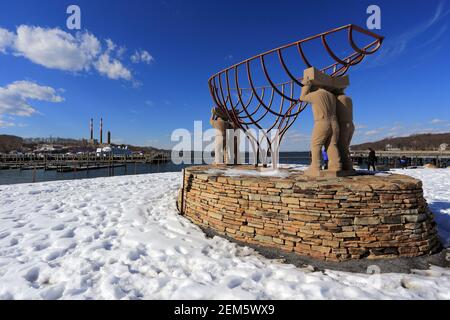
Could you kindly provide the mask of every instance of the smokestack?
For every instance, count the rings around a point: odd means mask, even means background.
[[[101,117],[100,126],[100,144],[104,143],[103,142],[103,135],[102,137],[103,129],[103,120]]]
[[[91,117],[90,124],[90,140],[93,141],[93,120]]]
[[[110,146],[111,142],[111,133],[109,130],[107,133],[107,142]]]

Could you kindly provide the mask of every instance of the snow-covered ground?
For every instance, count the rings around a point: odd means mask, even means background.
[[[264,258],[248,247],[240,247],[221,238],[207,239],[200,229],[178,214],[175,208],[175,200],[181,177],[178,173],[157,174],[0,186],[0,299],[232,299],[366,299],[431,298],[450,299],[450,270],[436,267],[410,274],[384,274],[378,275],[354,274],[334,271],[314,272]],[[450,170],[417,169],[400,171],[424,180],[425,193],[440,226],[440,234],[449,245],[450,231]]]

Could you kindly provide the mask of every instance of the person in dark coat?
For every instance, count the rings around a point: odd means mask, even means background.
[[[376,167],[375,167],[377,159],[375,151],[371,148],[369,148],[368,163],[368,170],[369,172],[372,166],[374,172],[375,170],[376,172]]]

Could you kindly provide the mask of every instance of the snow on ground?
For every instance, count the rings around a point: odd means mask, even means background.
[[[157,174],[0,186],[0,299],[247,299],[368,299],[429,298],[450,299],[450,270],[435,267],[412,274],[384,274],[378,275],[356,274],[335,271],[315,272],[264,258],[251,249],[239,246],[219,237],[207,239],[200,229],[178,214],[175,208],[175,200],[181,177],[179,173]],[[450,170],[407,170],[402,172],[421,178],[424,182],[426,195],[437,215],[437,219],[441,224],[441,234],[448,239],[450,206]]]

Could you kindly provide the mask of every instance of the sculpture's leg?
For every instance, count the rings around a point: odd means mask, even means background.
[[[279,147],[280,149],[279,140],[279,133],[277,129],[275,137],[271,142],[271,148],[272,164],[272,168],[275,169],[273,170],[278,169],[279,159]]]
[[[349,134],[348,126],[348,122],[339,122],[340,131],[338,145],[342,163],[342,168],[343,170],[347,170],[348,160],[348,132]]]
[[[355,133],[355,126],[353,122],[350,122],[350,126],[347,145],[347,157],[350,170],[353,170],[353,162],[350,156],[350,147],[352,143],[353,136]]]
[[[226,139],[224,151],[226,159],[225,162],[228,165],[235,165],[237,162],[237,158],[238,154],[237,152],[238,148],[236,136],[239,134],[239,131],[234,129],[232,125],[228,123],[226,128],[225,139]]]
[[[329,159],[329,170],[332,171],[340,171],[342,170],[342,166],[341,159],[338,146],[339,132],[339,125],[337,121],[338,120],[332,119],[334,120],[330,120],[331,132],[330,142],[328,146],[327,151]]]
[[[224,147],[224,137],[222,134],[221,130],[217,129],[216,128],[215,145],[215,164],[223,164],[224,162],[224,153],[223,155]]]
[[[219,165],[224,163],[225,156],[224,151],[226,152],[225,146],[226,147],[225,141],[226,137],[226,128],[225,123],[223,120],[219,119],[218,120],[214,120],[210,122],[216,130],[215,143],[215,164]]]
[[[347,162],[346,168],[347,167],[346,171],[347,170],[354,170],[353,167],[353,163],[350,156],[350,149],[351,141],[354,134],[355,128],[355,127],[352,121],[350,124],[349,122],[348,133],[346,148]]]
[[[225,132],[222,137],[223,137],[223,146],[222,153],[223,157],[222,161],[227,165],[229,164],[230,160],[229,152],[228,147],[227,141],[226,132]]]
[[[329,121],[323,120],[315,121],[311,140],[311,164],[308,170],[311,174],[320,171],[321,165],[321,151],[322,147],[326,144],[327,140],[331,134],[331,125]]]
[[[343,166],[343,170],[348,171],[352,171],[353,169],[353,164],[350,157],[349,150],[349,149],[354,131],[354,127],[353,123],[347,122],[343,122],[340,126],[339,148],[341,156],[341,158]]]
[[[236,165],[241,163],[240,158],[240,132],[239,130],[235,130],[234,139],[234,164]]]

